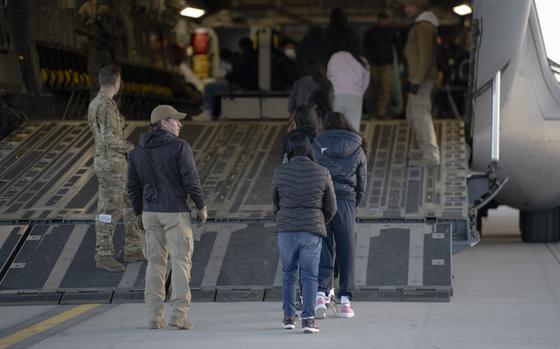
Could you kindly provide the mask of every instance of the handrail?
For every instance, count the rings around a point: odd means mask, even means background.
[[[501,71],[498,69],[493,80],[492,101],[492,119],[491,142],[491,161],[496,164],[499,160],[500,154],[500,104],[501,95],[500,91],[501,87]]]

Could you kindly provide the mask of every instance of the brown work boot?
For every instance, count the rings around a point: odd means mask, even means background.
[[[193,329],[193,325],[191,321],[187,319],[177,319],[173,317],[172,317],[169,322],[168,321],[169,326],[175,327],[182,330],[189,330]]]
[[[110,255],[106,255],[108,256],[104,256],[96,258],[96,268],[98,269],[107,271],[112,272],[122,272],[126,271],[124,265],[117,261],[114,256]]]
[[[132,263],[141,261],[145,261],[146,259],[141,250],[136,252],[127,254],[125,254],[124,261],[126,263]]]

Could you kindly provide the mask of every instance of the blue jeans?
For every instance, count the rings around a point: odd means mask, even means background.
[[[314,318],[314,306],[318,285],[318,270],[323,238],[319,235],[306,232],[278,232],[277,235],[278,246],[283,275],[283,284],[282,293],[284,317],[294,317],[296,314],[295,302],[296,298],[296,288],[298,265],[299,264],[301,272],[302,291],[303,299],[303,307],[302,318]]]
[[[231,91],[235,91],[239,89],[235,84],[231,84],[224,80],[218,80],[213,82],[206,84],[204,88],[203,99],[203,109],[208,112],[212,117],[217,118],[220,113],[220,102],[216,95],[219,94],[225,94]]]

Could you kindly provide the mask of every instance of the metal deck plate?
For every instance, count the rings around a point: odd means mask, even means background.
[[[93,141],[86,122],[29,122],[0,142],[0,216],[8,220],[43,219],[92,219],[96,208],[97,183],[93,169]],[[434,170],[407,166],[408,153],[415,153],[413,136],[405,121],[371,121],[362,123],[362,131],[369,144],[367,195],[358,211],[359,219],[422,219],[427,216],[449,219],[467,218],[466,181],[466,163],[463,121],[448,120],[434,122],[441,150],[442,165]],[[222,219],[272,218],[270,185],[273,173],[280,161],[281,142],[286,129],[284,122],[217,122],[213,123],[186,123],[181,135],[192,145],[203,185],[210,217]],[[146,123],[130,122],[126,130],[130,140],[136,141],[140,132],[145,131]]]
[[[23,242],[24,237],[28,227],[27,225],[0,225],[0,282],[7,271],[11,264],[11,260],[16,252]]]
[[[111,292],[118,289],[120,293],[143,289],[145,278],[145,262],[128,264],[125,273],[113,273],[97,270],[94,262],[95,237],[94,226],[90,224],[49,225],[38,224],[29,232],[0,284],[0,291],[32,290],[46,294],[50,292],[64,292],[67,301],[75,300],[82,296],[89,300],[99,297],[110,300]],[[356,282],[358,288],[389,288],[393,289],[430,287],[451,288],[451,256],[450,251],[452,223],[440,223],[433,225],[421,223],[362,223],[357,225]],[[195,242],[192,271],[191,287],[205,290],[244,290],[243,294],[255,289],[270,289],[281,286],[282,277],[273,224],[265,223],[235,224],[222,223],[205,225],[201,240]],[[115,238],[117,258],[122,260],[122,248],[124,240],[123,228],[119,224]],[[16,228],[10,235],[17,234]],[[229,297],[222,293],[221,297]]]

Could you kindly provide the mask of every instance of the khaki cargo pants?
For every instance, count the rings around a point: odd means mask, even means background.
[[[376,96],[377,107],[376,108],[376,117],[387,117],[389,114],[388,109],[392,91],[393,85],[393,64],[381,65],[375,65],[371,64],[370,67],[373,85],[373,90]]]
[[[185,212],[166,213],[154,212],[143,212],[142,220],[146,234],[144,249],[144,253],[148,261],[145,282],[145,301],[148,305],[149,317],[150,321],[162,321],[164,316],[165,282],[168,258],[170,253],[172,274],[171,279],[172,292],[171,296],[172,312],[172,319],[181,320],[187,318],[191,300],[191,293],[189,285],[190,280],[194,245],[190,217],[189,213]]]
[[[139,227],[126,191],[126,175],[113,171],[96,171],[96,175],[99,183],[98,192],[98,207],[95,225],[96,231],[96,259],[106,256],[114,256],[114,250],[113,238],[117,223],[122,214],[125,225],[125,242],[124,251],[125,255],[129,255],[137,253],[142,250],[142,233]]]
[[[440,154],[432,119],[431,111],[432,107],[431,98],[431,94],[434,83],[432,82],[421,83],[417,95],[409,94],[406,109],[406,118],[411,128],[414,130],[418,146],[422,152],[423,160],[440,163]]]

